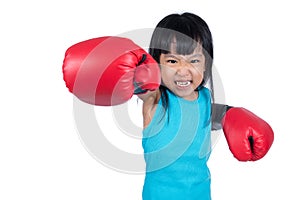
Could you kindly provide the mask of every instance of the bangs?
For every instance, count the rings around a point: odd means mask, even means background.
[[[153,35],[155,39],[152,42],[151,48],[155,49],[159,49],[163,54],[169,53],[172,51],[170,50],[175,50],[177,54],[186,55],[192,54],[197,47],[201,44],[200,42],[200,38],[195,38],[189,35],[173,30],[169,29],[159,28],[160,29],[156,29]],[[171,49],[174,48],[175,46],[175,49]]]

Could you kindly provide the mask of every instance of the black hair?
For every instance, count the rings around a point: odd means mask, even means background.
[[[171,43],[176,39],[176,51],[178,54],[187,55],[191,54],[194,51],[198,44],[201,44],[205,58],[205,68],[204,75],[202,83],[198,86],[198,90],[206,84],[209,83],[213,102],[214,100],[214,95],[212,75],[213,51],[213,47],[212,36],[209,28],[206,22],[202,18],[195,14],[186,12],[182,14],[171,14],[163,18],[157,25],[152,35],[150,43],[149,53],[159,64],[160,60],[160,55],[163,54],[170,53],[171,47]],[[162,84],[159,89],[161,93],[162,105],[166,111],[168,108],[168,99],[166,93],[168,89]]]

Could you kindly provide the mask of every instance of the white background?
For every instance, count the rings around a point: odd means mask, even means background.
[[[66,88],[62,78],[62,63],[65,51],[70,45],[86,39],[107,35],[116,35],[131,30],[145,28],[154,28],[160,19],[171,13],[188,11],[196,13],[206,20],[213,32],[215,51],[215,63],[222,78],[226,96],[226,104],[246,107],[270,123],[275,133],[275,141],[267,156],[258,162],[241,163],[235,160],[228,149],[224,136],[220,136],[212,154],[209,164],[212,175],[212,196],[214,200],[237,199],[300,199],[298,182],[300,178],[299,149],[299,88],[299,48],[300,42],[299,17],[299,5],[296,1],[257,0],[245,2],[236,0],[218,1],[214,0],[164,1],[120,1],[112,0],[106,1],[78,0],[62,1],[13,0],[0,3],[1,36],[0,41],[1,61],[0,84],[1,99],[0,110],[1,121],[0,132],[0,199],[6,200],[15,199],[83,199],[87,200],[98,199],[140,199],[143,182],[143,175],[133,175],[117,172],[104,166],[93,158],[83,146],[77,133],[73,116],[73,98]],[[132,145],[141,151],[140,140],[128,141],[134,139],[123,136],[124,140],[119,140],[120,148],[132,150]]]

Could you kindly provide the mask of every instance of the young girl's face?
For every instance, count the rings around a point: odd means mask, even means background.
[[[174,94],[187,100],[195,100],[198,96],[198,92],[195,91],[198,86],[200,85],[203,80],[204,73],[205,69],[205,58],[202,51],[202,46],[200,45],[196,48],[192,54],[188,55],[181,55],[176,53],[176,44],[172,44],[170,53],[166,54],[161,54],[160,59],[162,82],[164,86],[171,90]]]

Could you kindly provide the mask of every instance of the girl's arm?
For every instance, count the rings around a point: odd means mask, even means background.
[[[153,91],[149,91],[145,93],[137,95],[143,102],[143,120],[144,128],[148,126],[152,119],[154,115],[158,102],[160,97],[160,93],[159,89],[157,89]]]

